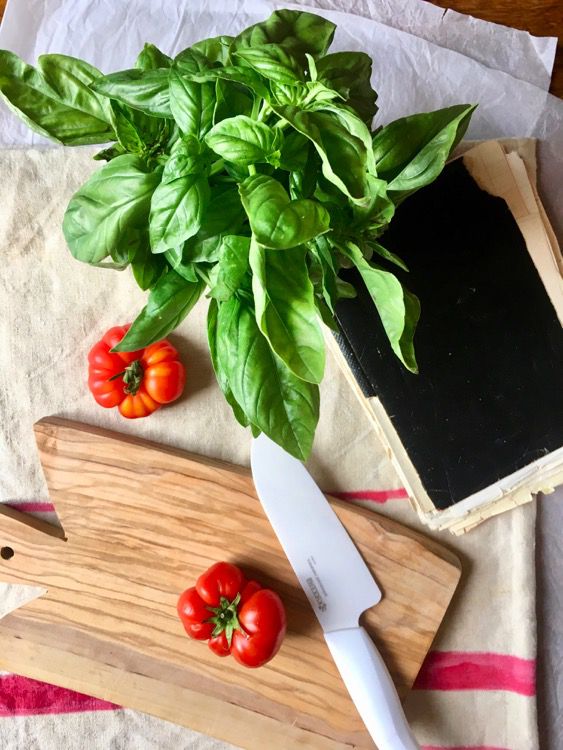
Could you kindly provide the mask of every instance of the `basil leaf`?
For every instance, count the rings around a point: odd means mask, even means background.
[[[126,154],[113,159],[92,175],[72,197],[63,220],[63,233],[73,256],[79,260],[95,265],[121,247],[127,246],[128,236],[133,229],[145,230],[148,220],[151,197],[160,180],[161,170],[150,171],[145,162],[137,156]]]
[[[170,106],[169,81],[169,70],[165,68],[146,70],[136,68],[113,73],[97,79],[90,86],[95,92],[118,101],[153,117],[172,118]]]
[[[115,139],[109,105],[89,89],[89,84],[101,74],[97,69],[80,60],[62,55],[44,55],[39,58],[37,69],[27,64],[14,53],[0,49],[0,95],[9,107],[30,129],[56,142],[71,146],[103,143]]]
[[[400,282],[395,275],[378,267],[371,266],[365,259],[359,248],[354,243],[348,242],[346,246],[347,253],[357,268],[375,305],[392,348],[396,355],[410,371],[414,373],[418,372],[413,343],[414,332],[420,315],[420,304],[417,297],[403,288]]]
[[[185,243],[183,253],[184,262],[197,263],[215,263],[219,260],[223,239],[223,235],[216,235],[211,237],[202,239],[195,237]]]
[[[210,83],[197,83],[190,79],[192,75],[206,70],[208,66],[207,60],[198,52],[188,49],[175,58],[173,66],[170,71],[170,107],[175,120],[183,133],[202,138],[212,125],[215,102],[215,86]]]
[[[321,284],[320,284],[322,296],[331,313],[334,314],[336,303],[340,297],[338,292],[337,281],[337,268],[331,250],[330,244],[326,237],[321,236],[316,239],[314,243],[314,248],[309,251],[318,264],[321,275]]]
[[[217,272],[214,282],[209,291],[210,296],[219,300],[224,301],[232,297],[242,285],[243,280],[249,269],[249,258],[250,238],[236,235],[227,235],[222,237],[218,262],[216,266]]]
[[[242,234],[241,230],[245,224],[247,219],[238,189],[228,184],[212,185],[209,201],[205,210],[202,227],[194,239],[195,243],[199,240],[223,234]]]
[[[220,68],[213,68],[203,72],[186,75],[185,77],[194,82],[201,83],[222,80],[240,84],[246,87],[257,95],[267,99],[270,93],[266,84],[260,75],[250,68],[246,68],[231,66]]]
[[[217,77],[215,81],[215,107],[213,117],[213,123],[216,124],[224,119],[241,114],[244,115],[250,115],[253,109],[254,97],[250,90],[236,83]]]
[[[152,253],[159,253],[181,245],[188,239],[196,235],[200,228],[206,205],[209,199],[209,187],[206,174],[202,171],[200,163],[194,155],[194,142],[182,142],[169,159],[164,169],[161,182],[155,190],[151,200],[149,231]]]
[[[205,142],[211,149],[225,160],[246,166],[259,162],[268,162],[276,164],[279,160],[280,146],[283,137],[280,130],[272,128],[265,124],[243,115],[239,115],[221,121],[212,128],[205,138]]]
[[[354,228],[367,229],[372,231],[379,230],[380,234],[382,229],[387,226],[393,217],[395,210],[395,205],[388,195],[387,190],[388,186],[386,182],[376,177],[372,174],[368,174],[366,195],[362,201],[356,201],[352,202],[353,224]]]
[[[161,340],[177,327],[193,308],[204,289],[204,282],[190,283],[173,271],[169,271],[160,278],[150,292],[147,304],[139,314],[122,340],[110,351],[134,351]]]
[[[373,175],[377,174],[376,170],[375,159],[372,147],[372,134],[366,125],[355,112],[345,105],[335,102],[321,102],[318,106],[318,111],[330,113],[335,120],[350,134],[362,142],[366,150],[366,167],[368,172]]]
[[[432,182],[441,172],[449,155],[464,135],[476,105],[457,105],[433,112],[418,114],[399,119],[380,129],[373,137],[373,149],[378,175],[389,183],[388,189],[395,203],[398,203],[418,189]]]
[[[133,153],[140,155],[144,153],[146,149],[146,144],[139,130],[130,116],[131,110],[115,101],[107,100],[111,102],[113,113],[113,121],[117,137],[120,144],[126,152]]]
[[[260,332],[252,309],[235,296],[220,305],[218,315],[218,334],[217,347],[222,369],[228,374],[229,384],[234,397],[251,423],[297,458],[304,460],[309,455],[319,414],[319,393],[318,386],[297,378],[271,350],[267,340]]]
[[[95,154],[92,158],[97,161],[103,160],[106,161],[110,161],[118,156],[125,154],[126,150],[120,144],[116,144],[116,145],[103,149]]]
[[[244,208],[248,216],[252,231],[259,243],[269,248],[284,249],[295,247],[329,230],[330,226],[330,216],[324,207],[319,203],[310,199],[291,200],[282,185],[273,178],[266,175],[257,174],[249,177],[238,187]]]
[[[244,428],[250,424],[244,412],[234,397],[230,388],[227,373],[222,369],[220,360],[218,356],[217,343],[218,311],[218,304],[216,300],[212,299],[209,305],[207,319],[207,327],[208,341],[211,359],[214,371],[220,388],[227,402],[231,407],[234,415],[237,420]]]
[[[295,129],[312,141],[321,159],[323,175],[346,195],[352,198],[361,199],[366,193],[367,152],[364,143],[352,134],[329,113],[303,111],[289,105],[284,106],[273,106],[274,111]]]
[[[366,243],[369,248],[375,251],[375,252],[386,260],[396,265],[406,272],[410,271],[409,270],[405,263],[399,256],[392,252],[387,249],[383,246],[377,242],[371,240]]]
[[[131,258],[131,268],[135,279],[138,285],[142,290],[146,290],[152,287],[167,266],[162,256],[153,255],[150,250],[150,246],[145,232],[145,240],[139,243]]]
[[[256,316],[259,328],[268,340],[273,351],[297,377],[311,383],[320,383],[323,377],[325,362],[324,340],[316,315],[313,286],[310,281],[306,262],[306,247],[297,247],[287,250],[270,250],[260,247],[254,240],[250,246],[250,263],[252,270],[252,287],[254,295]]]
[[[229,48],[234,38],[225,34],[215,37],[202,40],[192,45],[191,49],[201,54],[207,59],[209,63],[219,63],[224,66],[228,63],[229,57]]]
[[[237,50],[235,55],[262,76],[278,84],[296,84],[304,80],[303,68],[294,57],[282,46],[275,44],[265,44],[258,47],[250,47]]]
[[[273,43],[281,45],[290,52],[305,66],[307,52],[316,58],[325,54],[332,41],[336,27],[333,23],[317,15],[305,12],[289,10],[279,10],[273,12],[267,20],[256,24],[246,29],[239,34],[232,43],[231,50],[236,51],[247,48],[257,48],[266,44]]]
[[[305,169],[309,153],[309,140],[299,132],[291,131],[285,136],[281,147],[280,160],[280,165],[282,169],[289,171],[297,171]]]
[[[192,282],[196,282],[199,278],[195,271],[194,263],[184,258],[184,246],[177,248],[173,248],[165,251],[164,256],[166,260],[174,271],[188,281]],[[156,258],[161,258],[161,255],[152,255]]]
[[[152,70],[168,68],[172,65],[172,60],[169,56],[160,51],[154,44],[146,43],[144,46],[135,63],[135,67],[144,70]]]
[[[349,52],[338,52],[327,55],[317,61],[317,71],[318,79],[323,82],[343,96],[347,104],[353,108],[364,123],[369,127],[377,111],[376,101],[377,95],[371,86],[372,60],[368,55],[362,52],[347,51]]]

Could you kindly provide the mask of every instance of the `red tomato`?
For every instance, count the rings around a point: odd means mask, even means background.
[[[112,327],[106,332],[102,339],[93,346],[88,355],[89,369],[88,385],[97,403],[106,408],[118,407],[121,414],[127,418],[136,418],[148,416],[162,405],[176,400],[182,393],[185,383],[185,368],[178,359],[178,351],[166,340],[157,342],[143,349],[132,352],[115,352],[109,351],[122,340],[130,325]]]
[[[247,667],[259,667],[273,658],[281,646],[286,630],[285,610],[280,598],[274,591],[262,588],[257,581],[247,581],[239,568],[229,563],[219,561],[199,577],[195,587],[188,589],[180,596],[177,607],[178,613],[186,631],[191,637],[208,641],[209,648],[219,656],[233,655],[238,662]]]

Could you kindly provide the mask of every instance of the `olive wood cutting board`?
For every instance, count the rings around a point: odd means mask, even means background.
[[[324,749],[374,747],[347,693],[323,639],[322,632],[256,496],[250,472],[242,468],[85,425],[50,417],[34,425],[37,443],[49,490],[64,531],[6,507],[0,508],[0,581],[43,587],[48,591],[0,620],[0,668],[83,692],[131,708],[144,711],[250,750],[285,750],[289,747]],[[402,695],[410,689],[443,617],[461,574],[456,557],[434,542],[367,510],[332,499],[331,503],[368,564],[383,592],[382,602],[364,615],[364,624],[379,647]],[[247,574],[276,589],[287,607],[288,632],[279,654],[267,666],[253,670],[240,666],[230,657],[219,659],[202,643],[188,639],[176,614],[176,599],[210,564],[222,559],[239,564]]]

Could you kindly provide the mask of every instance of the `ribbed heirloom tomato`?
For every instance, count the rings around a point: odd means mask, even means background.
[[[127,325],[110,328],[99,342],[93,346],[88,355],[89,369],[88,386],[97,403],[106,408],[118,407],[121,414],[127,418],[136,418],[148,416],[162,406],[175,400],[182,394],[185,383],[185,368],[178,358],[178,351],[165,339],[133,352],[110,352],[122,340],[131,324]]]
[[[276,592],[264,588],[256,581],[246,579],[239,567],[226,562],[218,562],[201,575],[194,586],[183,592],[178,601],[177,610],[186,631],[192,638],[207,641],[210,649],[219,656],[231,655],[242,665],[253,668],[262,666],[273,658],[279,650],[286,631],[286,617],[283,603]]]

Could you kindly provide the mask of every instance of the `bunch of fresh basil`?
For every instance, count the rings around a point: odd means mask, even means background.
[[[282,10],[234,37],[222,36],[198,42],[172,59],[147,43],[132,69],[105,75],[84,61],[57,54],[40,56],[35,69],[10,52],[0,51],[0,92],[10,108],[32,129],[63,145],[107,144],[94,158],[107,161],[72,197],[64,218],[63,231],[73,256],[89,264],[131,269],[140,288],[150,290],[147,302],[116,350],[134,350],[163,338],[178,326],[206,290],[209,298],[208,336],[212,362],[220,386],[238,421],[256,434],[262,431],[301,459],[309,455],[319,414],[319,387],[326,362],[321,321],[335,329],[334,308],[339,299],[356,295],[353,287],[339,278],[339,269],[356,266],[373,300],[394,352],[411,372],[417,369],[412,341],[421,306],[388,268],[405,264],[378,242],[401,200],[436,178],[465,131],[474,106],[461,105],[404,118],[371,131],[377,96],[370,83],[372,60],[362,52],[327,53],[336,28],[330,21],[310,13]]]

